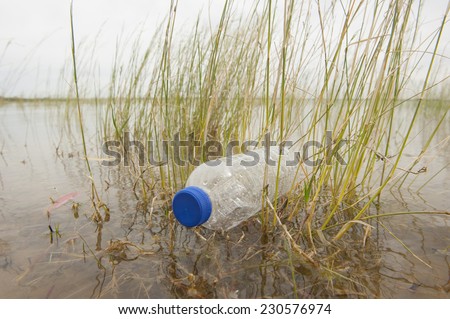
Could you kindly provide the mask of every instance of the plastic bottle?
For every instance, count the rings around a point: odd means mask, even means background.
[[[279,195],[285,194],[292,185],[298,167],[292,163],[294,157],[289,155],[287,150],[283,149],[283,154],[279,156],[280,150],[279,146],[254,150],[227,158],[226,157],[204,163],[196,168],[191,174],[186,183],[186,188],[181,190],[174,196],[172,205],[175,216],[182,225],[192,227],[200,225],[213,230],[229,230],[254,215],[261,210],[263,189],[267,189],[267,194],[270,201],[274,200],[279,157],[281,157],[278,191]],[[269,155],[270,162],[265,159]],[[264,175],[267,168],[266,181]]]

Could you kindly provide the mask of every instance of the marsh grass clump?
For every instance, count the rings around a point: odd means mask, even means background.
[[[378,220],[390,214],[377,214],[377,206],[384,191],[393,187],[402,187],[407,180],[427,170],[419,165],[447,115],[445,111],[436,127],[429,134],[413,162],[406,163],[402,155],[414,141],[413,133],[418,118],[423,111],[427,94],[444,83],[434,79],[433,74],[448,16],[448,10],[443,14],[440,26],[424,39],[418,36],[421,5],[413,1],[398,1],[372,2],[352,0],[338,2],[286,1],[280,3],[269,0],[263,3],[257,2],[243,17],[235,18],[232,1],[225,1],[220,20],[215,29],[205,29],[198,19],[191,32],[181,39],[175,34],[177,1],[172,1],[167,18],[150,41],[137,37],[134,43],[126,42],[132,50],[130,59],[123,60],[122,45],[118,43],[106,101],[100,126],[103,139],[123,140],[125,134],[131,134],[135,140],[154,141],[157,160],[165,160],[163,165],[140,164],[139,158],[131,154],[130,166],[118,168],[120,174],[129,174],[133,191],[138,199],[153,209],[155,199],[169,203],[172,195],[183,186],[194,165],[178,166],[174,159],[173,149],[163,144],[177,134],[184,139],[192,138],[203,144],[209,141],[219,141],[224,145],[231,141],[262,140],[268,132],[279,144],[291,140],[296,148],[307,141],[317,141],[328,147],[317,147],[310,159],[319,164],[306,168],[304,162],[297,167],[304,177],[295,181],[287,195],[271,203],[262,198],[259,220],[263,234],[278,234],[285,239],[285,262],[295,272],[298,257],[332,277],[347,278],[335,266],[344,253],[370,244],[372,228],[379,226]],[[413,104],[413,109],[404,119],[406,125],[401,132],[395,126],[400,106],[406,102]],[[201,150],[195,149],[194,157],[200,162],[207,160]],[[414,82],[420,69],[426,69],[420,83]],[[358,283],[349,279],[354,291],[358,295]],[[166,207],[167,218],[173,223],[170,207]],[[93,198],[100,202],[93,183]],[[345,161],[345,165],[335,160],[338,154]]]

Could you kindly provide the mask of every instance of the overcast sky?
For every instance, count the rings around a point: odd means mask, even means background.
[[[30,96],[44,96],[55,90],[54,83],[59,76],[62,67],[70,56],[70,35],[69,0],[0,0],[0,95],[15,96],[19,95]],[[93,41],[96,34],[100,33],[96,55],[99,60],[112,58],[117,37],[121,34],[127,35],[138,28],[145,30],[149,37],[155,31],[157,26],[167,14],[170,1],[141,0],[74,0],[75,24],[77,41]],[[220,16],[224,1],[218,1],[198,0],[192,1],[180,0],[177,10],[177,25],[179,29],[194,22],[199,12],[203,11],[202,22],[205,26],[216,24]],[[425,0],[421,29],[424,34],[429,33],[439,24],[448,5],[449,0]],[[448,57],[450,54],[450,34],[448,26],[439,51]],[[249,7],[247,2],[247,6],[241,5],[236,10],[236,14]],[[443,62],[443,69],[449,69],[449,58]]]

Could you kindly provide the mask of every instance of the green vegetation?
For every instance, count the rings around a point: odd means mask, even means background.
[[[407,176],[420,174],[426,169],[417,167],[447,114],[443,113],[441,120],[427,137],[415,162],[404,164],[402,156],[414,138],[412,133],[430,89],[443,83],[433,83],[432,76],[443,30],[447,23],[448,9],[439,28],[425,40],[417,38],[420,8],[412,1],[396,1],[377,3],[354,0],[331,4],[312,1],[291,1],[282,4],[283,12],[276,12],[274,2],[257,3],[247,16],[235,19],[232,1],[225,1],[219,25],[213,30],[204,30],[198,20],[189,37],[181,39],[174,34],[177,2],[172,0],[167,20],[150,42],[138,36],[132,45],[132,57],[123,62],[123,47],[119,42],[101,123],[102,140],[121,140],[128,131],[135,140],[155,141],[160,159],[164,158],[162,140],[171,140],[177,132],[184,140],[191,134],[203,143],[214,139],[225,145],[232,140],[262,139],[268,131],[280,143],[293,139],[297,145],[314,140],[329,147],[317,148],[311,160],[325,159],[303,178],[298,178],[288,194],[271,204],[262,198],[262,209],[259,217],[263,234],[282,233],[289,252],[286,263],[294,270],[294,261],[298,258],[322,269],[326,276],[339,276],[316,246],[329,247],[324,251],[331,257],[356,233],[358,242],[365,244],[372,227],[369,223],[398,213],[378,214],[376,208],[383,192],[390,187],[402,187]],[[169,198],[181,188],[194,167],[176,165],[169,147],[168,165],[153,166],[147,163],[142,167],[134,160],[128,171],[120,167],[120,173],[133,175],[133,189],[137,197],[153,207],[156,192],[160,198]],[[414,103],[414,108],[405,120],[408,124],[401,136],[394,125],[399,106],[406,101]],[[428,61],[422,83],[413,93],[410,84],[423,60]],[[92,183],[92,197],[98,214],[98,205],[103,205]],[[348,164],[342,165],[333,159],[338,151]],[[81,129],[83,131],[78,92],[78,83],[75,83]],[[197,152],[198,160],[206,161],[204,154]],[[174,222],[169,208],[167,218]],[[76,56],[73,50],[74,69],[76,69]],[[437,212],[416,212],[420,214],[433,214]],[[299,172],[305,171],[305,166],[299,166]],[[84,151],[87,159],[86,145],[83,139]],[[86,159],[91,177],[91,169]]]

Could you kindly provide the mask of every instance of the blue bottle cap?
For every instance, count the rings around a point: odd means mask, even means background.
[[[212,209],[212,203],[207,193],[199,187],[189,186],[176,193],[173,199],[172,204],[174,215],[181,224],[188,227],[192,227],[200,225],[206,222],[210,217]]]

